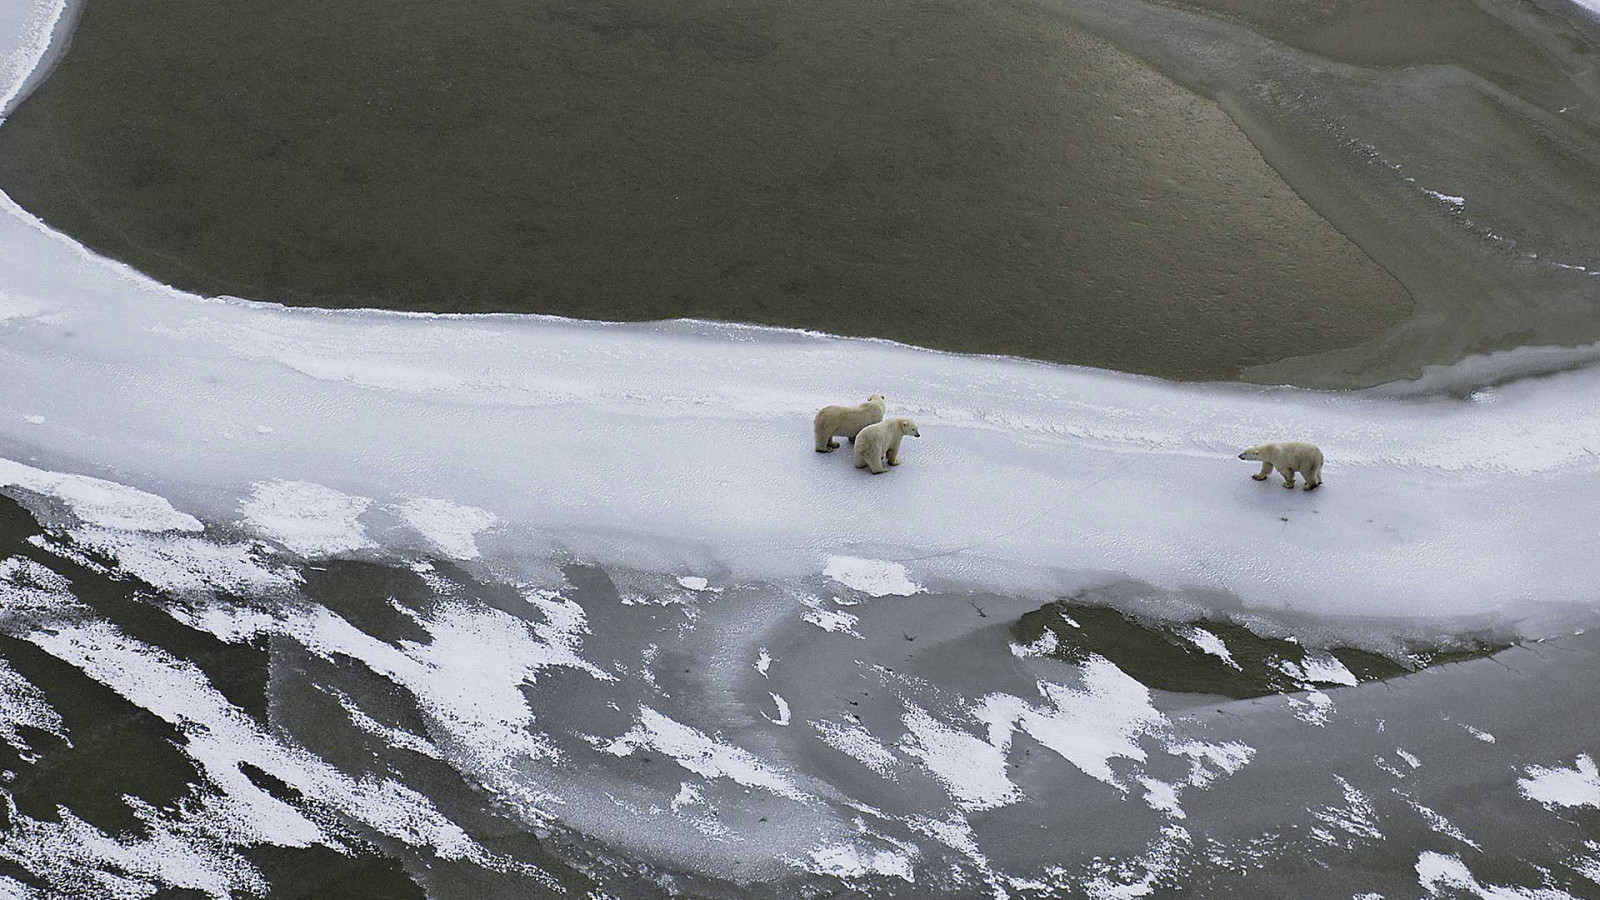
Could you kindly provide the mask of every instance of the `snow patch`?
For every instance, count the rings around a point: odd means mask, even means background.
[[[810,723],[825,744],[843,754],[852,757],[881,776],[892,780],[901,763],[879,739],[859,723],[841,723],[825,720],[815,720]]]
[[[845,586],[874,597],[893,596],[909,596],[924,591],[922,587],[909,579],[906,567],[899,563],[844,556],[831,556],[824,571],[825,576]]]
[[[743,785],[762,789],[795,800],[804,800],[807,796],[786,776],[772,769],[750,752],[714,739],[649,707],[641,706],[638,721],[630,730],[607,744],[603,750],[617,756],[628,756],[640,749],[651,749],[673,758],[680,766],[705,778],[726,778]]]
[[[1235,661],[1223,640],[1212,632],[1200,627],[1193,627],[1184,632],[1184,636],[1198,648],[1204,652],[1218,657],[1227,665],[1237,670],[1241,669],[1240,665]]]
[[[1415,867],[1419,884],[1434,897],[1460,897],[1462,892],[1487,900],[1574,900],[1573,896],[1559,889],[1510,886],[1482,885],[1458,856],[1428,851],[1419,854]]]
[[[334,555],[378,546],[367,537],[358,521],[372,501],[366,498],[352,496],[312,482],[273,480],[252,484],[252,496],[239,504],[247,522],[265,536],[278,542],[299,555],[310,558]]]
[[[864,846],[853,843],[831,843],[814,848],[808,854],[809,863],[803,867],[814,873],[834,876],[847,879],[875,875],[899,878],[909,883],[915,883],[912,853],[898,849],[884,849]]]
[[[118,483],[88,476],[47,471],[0,458],[0,487],[12,486],[55,498],[66,505],[78,519],[86,524],[129,531],[202,531],[203,525],[192,516],[179,512],[164,498]]]
[[[786,700],[778,694],[768,692],[774,702],[777,712],[776,716],[768,716],[763,712],[763,716],[775,725],[786,726],[790,724],[791,718],[790,708]]]
[[[1526,777],[1518,778],[1518,786],[1524,796],[1548,808],[1586,806],[1600,808],[1600,774],[1592,757],[1587,754],[1578,754],[1573,768],[1558,767],[1530,766],[1525,768]]]
[[[480,508],[435,498],[412,498],[394,507],[394,511],[412,527],[441,551],[452,558],[463,560],[478,559],[481,555],[475,539],[477,534],[494,526],[501,520],[494,514]]]

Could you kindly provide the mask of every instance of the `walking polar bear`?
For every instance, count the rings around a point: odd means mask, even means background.
[[[904,436],[921,437],[916,424],[911,418],[892,418],[865,427],[857,434],[855,444],[855,468],[867,468],[873,474],[881,474],[887,471],[887,466],[899,465],[898,452]]]
[[[855,443],[859,432],[868,426],[880,422],[883,418],[886,407],[886,398],[880,394],[872,394],[866,402],[855,406],[834,405],[825,407],[816,414],[814,421],[815,451],[827,454],[841,445],[833,440],[833,436],[843,436]]]
[[[1321,472],[1323,464],[1323,455],[1319,448],[1309,443],[1298,442],[1267,443],[1247,449],[1237,456],[1242,460],[1262,462],[1262,469],[1251,477],[1258,481],[1265,480],[1276,467],[1284,479],[1284,487],[1291,490],[1294,486],[1296,473],[1304,475],[1306,491],[1313,490],[1322,483]]]

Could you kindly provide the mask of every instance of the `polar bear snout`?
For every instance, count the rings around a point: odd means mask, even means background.
[[[1241,460],[1246,460],[1246,453],[1241,451],[1237,458]]]

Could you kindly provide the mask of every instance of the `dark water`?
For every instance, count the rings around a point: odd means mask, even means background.
[[[365,306],[462,312],[519,311],[627,321],[688,316],[810,328],[971,352],[1010,354],[1183,378],[1233,378],[1245,367],[1362,344],[1411,312],[1409,292],[1293,193],[1222,110],[1050,12],[1029,5],[928,2],[823,3],[589,2],[191,4],[88,4],[61,66],[0,130],[0,187],[54,226],[165,281],[198,291],[325,307]]]

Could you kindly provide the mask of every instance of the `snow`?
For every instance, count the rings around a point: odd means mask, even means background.
[[[1433,897],[1457,897],[1466,895],[1475,896],[1484,900],[1574,900],[1573,896],[1560,889],[1486,885],[1481,884],[1459,856],[1426,851],[1419,854],[1415,867],[1419,883]]]
[[[60,716],[50,704],[41,690],[21,676],[6,659],[0,657],[0,740],[4,740],[27,762],[37,758],[20,727],[24,726],[50,734],[71,745]]]
[[[39,64],[49,47],[55,27],[66,9],[67,0],[49,0],[45,2],[0,4],[0,35],[7,35],[9,46],[0,43],[0,123],[10,113],[30,75]],[[0,316],[5,308],[4,295],[0,293]]]
[[[118,483],[89,476],[48,471],[5,459],[0,459],[0,487],[15,487],[54,498],[65,504],[78,519],[87,524],[132,531],[200,531],[203,527],[195,517],[177,511],[168,501],[158,496]]]
[[[1305,680],[1312,682],[1353,686],[1358,683],[1357,679],[1344,664],[1330,653],[1309,653],[1301,660],[1301,667],[1304,673]]]
[[[776,716],[765,716],[769,721],[778,726],[787,726],[791,720],[791,714],[789,704],[782,696],[774,692],[768,692],[773,701],[777,712]]]
[[[1049,656],[1055,653],[1059,647],[1059,639],[1054,631],[1047,629],[1040,634],[1033,642],[1025,645],[1014,642],[1009,643],[1010,652],[1015,656],[1021,658]]]
[[[274,480],[254,483],[250,497],[239,504],[246,522],[263,536],[279,542],[292,551],[305,557],[318,557],[377,547],[366,535],[358,520],[372,501],[366,498],[351,496],[321,485],[309,482]]]
[[[863,637],[854,628],[860,619],[853,614],[846,612],[821,608],[813,608],[803,614],[803,620],[828,632],[844,634],[858,638]]]
[[[409,524],[441,551],[455,559],[470,560],[479,558],[480,552],[475,539],[477,534],[494,526],[499,520],[494,514],[483,509],[436,498],[411,498],[395,507],[395,511]]]
[[[1531,765],[1525,768],[1525,777],[1518,778],[1518,786],[1524,796],[1549,808],[1586,806],[1600,808],[1600,773],[1593,758],[1587,754],[1579,754],[1573,767]]]
[[[1234,660],[1224,641],[1218,636],[1212,632],[1200,627],[1192,627],[1184,634],[1195,646],[1204,652],[1216,656],[1229,666],[1235,669],[1241,669],[1240,665]]]
[[[967,810],[981,810],[1009,804],[1021,798],[1021,793],[1008,777],[1005,749],[962,729],[947,725],[916,704],[908,702],[903,720],[908,732],[899,747],[908,756],[921,760],[924,767],[943,784],[957,804]]]
[[[914,884],[914,871],[911,855],[902,850],[865,847],[858,844],[833,843],[817,847],[809,852],[809,862],[805,867],[810,871],[845,878],[857,878],[871,874],[896,877]]]
[[[629,731],[610,742],[604,749],[615,756],[627,756],[639,749],[651,749],[671,757],[687,770],[706,778],[727,778],[739,784],[763,789],[799,801],[807,796],[788,776],[770,767],[749,751],[719,741],[690,726],[681,723],[649,707],[641,706],[637,723]]]
[[[858,761],[884,778],[893,779],[900,762],[882,742],[862,725],[853,722],[842,723],[825,720],[817,720],[810,723],[817,733],[820,740],[833,749]]]
[[[1024,732],[1089,776],[1125,792],[1128,788],[1115,776],[1109,761],[1117,757],[1143,762],[1147,755],[1137,742],[1140,736],[1158,731],[1168,722],[1150,703],[1149,689],[1097,654],[1081,665],[1083,686],[1079,689],[1040,680],[1036,686],[1047,704],[1031,704],[1021,698],[1001,693],[988,695],[979,703],[977,717],[987,726],[989,739],[1003,754],[1017,729]]]
[[[844,556],[834,556],[829,558],[824,574],[831,579],[852,589],[877,597],[893,595],[908,596],[924,590],[908,578],[905,566],[898,563]]]

